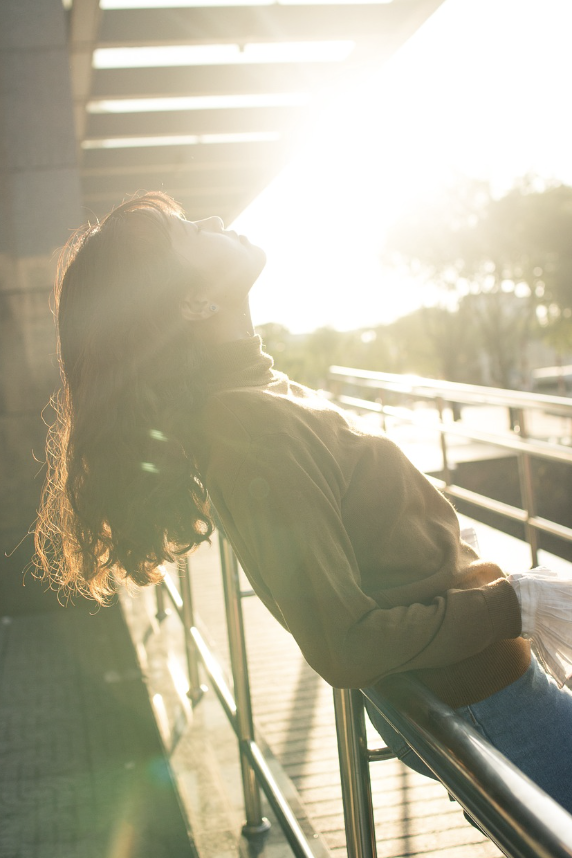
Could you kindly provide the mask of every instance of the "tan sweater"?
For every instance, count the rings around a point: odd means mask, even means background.
[[[293,634],[309,664],[334,687],[364,687],[393,672],[412,671],[447,703],[456,707],[483,699],[521,676],[530,663],[529,644],[520,637],[520,610],[514,590],[494,563],[479,561],[471,548],[460,540],[458,520],[452,506],[387,437],[361,429],[318,394],[271,370],[272,360],[261,352],[259,337],[222,346],[212,356],[207,382],[210,394],[202,413],[203,447],[199,463],[211,498],[253,588],[275,617]]]

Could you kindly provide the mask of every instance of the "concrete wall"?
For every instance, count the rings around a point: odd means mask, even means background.
[[[34,519],[43,478],[37,460],[44,457],[45,429],[40,414],[59,380],[55,360],[54,324],[49,304],[58,249],[66,242],[70,230],[79,225],[82,219],[69,70],[65,13],[60,0],[2,0],[0,7],[0,615],[14,612],[14,600],[37,601],[39,589],[28,574],[24,592],[21,572],[32,555],[32,539],[25,536]]]

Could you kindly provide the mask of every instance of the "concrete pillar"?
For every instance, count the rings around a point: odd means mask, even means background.
[[[21,604],[41,606],[40,589],[28,574],[22,589],[22,572],[32,554],[32,539],[25,536],[34,521],[43,478],[38,460],[44,459],[45,429],[40,415],[58,381],[55,357],[54,323],[49,304],[58,249],[82,219],[70,80],[65,13],[61,0],[1,0],[0,13],[0,615],[15,612]]]

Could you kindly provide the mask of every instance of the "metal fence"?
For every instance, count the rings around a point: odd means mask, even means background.
[[[241,599],[254,595],[252,590],[241,591],[237,559],[227,539],[219,531],[219,543],[232,676],[232,689],[228,684],[223,670],[195,624],[189,559],[183,560],[178,565],[180,590],[166,570],[161,584],[156,587],[157,605],[157,616],[159,620],[165,616],[165,598],[169,599],[183,625],[189,683],[189,696],[194,706],[198,705],[207,688],[201,684],[199,670],[201,665],[237,737],[239,749],[246,821],[242,833],[250,839],[262,838],[269,829],[270,823],[262,814],[260,788],[264,792],[296,858],[313,858],[314,854],[296,818],[273,776],[255,739]]]
[[[572,858],[572,817],[486,742],[477,732],[413,678],[404,675],[388,677],[375,691],[333,689],[348,856],[352,858],[375,858],[376,850],[369,767],[371,762],[394,756],[387,750],[370,751],[366,743],[364,694],[417,753],[484,832],[508,855],[517,858]],[[383,390],[433,400],[438,410],[445,479],[433,481],[450,494],[525,523],[535,563],[537,531],[550,532],[572,542],[572,529],[535,516],[529,456],[535,455],[572,464],[572,451],[564,447],[525,438],[525,408],[545,406],[572,417],[572,402],[563,399],[440,382],[333,367],[332,376],[336,383],[362,386],[375,393],[375,400],[361,399],[337,389],[336,398],[344,405],[415,422],[415,412],[383,403]],[[170,600],[183,625],[190,687],[189,695],[194,705],[198,705],[205,691],[200,679],[201,665],[236,734],[240,753],[246,821],[242,831],[249,837],[263,837],[270,824],[262,815],[260,788],[264,792],[296,857],[311,858],[313,851],[296,818],[280,790],[255,740],[241,602],[253,592],[240,590],[238,561],[222,532],[219,539],[232,674],[232,688],[195,624],[189,562],[179,563],[179,589],[167,572],[156,590],[158,618],[165,616],[165,598]],[[515,508],[465,490],[450,482],[446,437],[449,432],[510,449],[519,456],[523,509]],[[519,436],[493,435],[444,421],[445,402],[492,403],[517,410]]]
[[[439,417],[435,427],[439,433],[442,458],[442,479],[430,477],[437,488],[454,498],[465,501],[514,521],[522,523],[531,552],[532,566],[538,565],[538,533],[544,532],[572,543],[572,528],[536,515],[537,499],[532,477],[531,459],[535,458],[572,465],[572,449],[565,445],[546,442],[528,437],[528,417],[533,410],[560,416],[572,420],[572,399],[408,376],[333,366],[330,370],[332,392],[336,401],[347,408],[379,414],[382,428],[386,429],[386,418],[390,417],[401,422],[426,427],[419,412],[410,407],[388,405],[385,400],[399,396],[410,405],[413,400],[432,404]],[[453,483],[450,465],[448,439],[451,435],[486,444],[512,452],[518,457],[521,508],[511,505],[469,490]],[[507,431],[502,433],[486,432],[457,420],[445,420],[446,404],[455,406],[468,405],[501,406],[508,411]],[[365,390],[368,395],[368,399],[345,393],[348,387],[354,391]]]

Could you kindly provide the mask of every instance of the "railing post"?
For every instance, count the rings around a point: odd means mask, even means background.
[[[333,689],[336,726],[348,858],[376,858],[377,853],[376,849],[368,753],[364,713],[363,696],[359,690]]]
[[[387,429],[385,413],[384,408],[384,398],[382,390],[380,389],[376,397],[375,401],[380,405],[381,409],[380,415],[381,421],[381,428],[384,433],[386,433]]]
[[[538,565],[538,534],[536,528],[530,522],[530,518],[536,515],[535,502],[530,453],[525,452],[519,452],[518,457],[519,479],[522,502],[527,515],[527,520],[525,524],[526,537],[530,547],[531,553],[531,563],[534,568]],[[521,437],[527,438],[524,409],[518,409],[518,415],[519,433]]]
[[[165,604],[165,598],[163,590],[163,585],[160,583],[156,585],[155,590],[156,605],[157,611],[155,616],[158,621],[161,622],[165,619],[168,614]]]
[[[444,431],[440,431],[440,444],[442,453],[443,465],[443,478],[446,486],[450,486],[452,483],[450,470],[448,460],[448,452],[447,448],[446,435]],[[444,399],[440,396],[436,396],[436,402],[440,425],[444,426]]]
[[[179,559],[177,566],[179,575],[183,612],[183,618],[185,649],[189,683],[189,689],[188,694],[193,706],[197,705],[206,691],[206,687],[200,683],[198,655],[191,630],[195,626],[194,617],[190,560],[189,556]]]
[[[255,741],[242,611],[238,574],[238,565],[236,557],[227,539],[219,532],[219,541],[224,590],[231,664],[234,686],[234,694],[237,710],[237,724],[246,818],[246,822],[242,830],[245,837],[256,837],[268,831],[271,823],[262,815],[260,793],[255,774],[244,752],[243,745]]]

